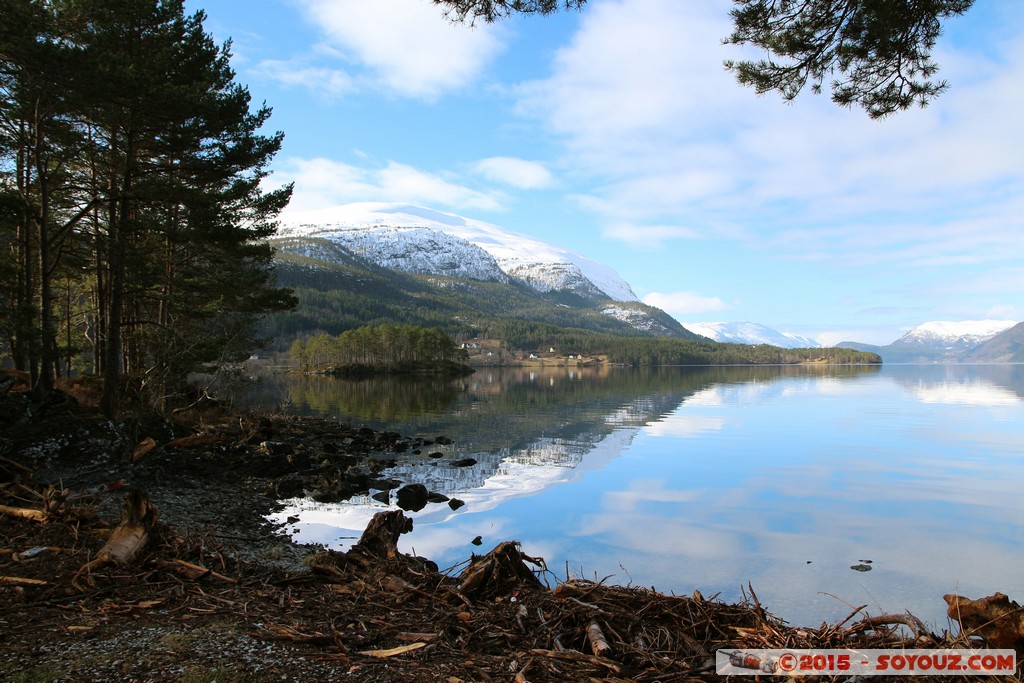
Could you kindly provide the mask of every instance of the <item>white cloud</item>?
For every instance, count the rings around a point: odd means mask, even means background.
[[[480,160],[475,166],[476,171],[488,179],[497,182],[507,184],[520,189],[543,189],[551,186],[555,178],[543,163],[510,157],[498,156]]]
[[[556,130],[570,135],[581,149],[606,144],[618,149],[649,143],[647,135],[677,132],[673,137],[688,134],[693,114],[708,106],[705,92],[710,75],[721,71],[720,50],[706,51],[707,40],[694,40],[694,34],[707,36],[714,42],[727,32],[726,14],[704,7],[713,3],[680,3],[675,0],[618,1],[593,4],[583,15],[582,27],[571,43],[557,54],[551,79],[530,84],[523,89],[522,109],[546,117]]]
[[[421,171],[405,164],[391,162],[377,173],[381,185],[388,193],[401,197],[413,198],[420,201],[441,203],[446,206],[463,207],[490,210],[500,209],[500,204],[495,197],[447,180],[439,176]]]
[[[986,317],[992,319],[1006,319],[1024,321],[1024,306],[1017,304],[998,304],[988,309],[985,313]]]
[[[320,98],[330,100],[349,93],[356,89],[353,80],[345,70],[306,65],[299,61],[264,60],[255,70],[256,74],[288,86],[304,88]]]
[[[712,432],[722,431],[729,423],[726,418],[718,415],[690,414],[677,410],[677,411],[647,425],[644,431],[651,436],[660,437],[689,438]]]
[[[633,223],[618,223],[604,227],[603,234],[608,237],[626,242],[639,249],[657,249],[667,240],[686,238],[692,239],[698,237],[699,233],[693,229],[681,226],[655,224],[649,225]]]
[[[761,97],[738,85],[721,63],[739,49],[719,42],[730,32],[728,0],[694,3],[671,0],[610,0],[589,6],[572,41],[557,54],[551,77],[521,87],[520,111],[539,120],[564,139],[573,174],[589,180],[592,190],[578,202],[606,225],[683,225],[722,235],[724,225],[743,225],[731,235],[789,258],[830,260],[857,267],[880,261],[923,267],[981,263],[1021,251],[1019,220],[1024,184],[1019,159],[1024,157],[1024,138],[1019,131],[1019,113],[1024,107],[1024,48],[1016,40],[988,44],[983,55],[941,42],[938,57],[953,86],[928,108],[908,111],[874,122],[861,109],[841,109],[824,96],[806,93],[787,106],[774,93]],[[693,236],[689,231],[665,231],[663,239]],[[622,237],[613,227],[605,232]]]
[[[691,292],[681,292],[665,293],[653,292],[643,297],[642,301],[647,304],[661,309],[675,317],[692,314],[726,310],[732,307],[719,297],[707,297]]]
[[[292,201],[282,216],[287,221],[303,213],[356,201],[379,201],[420,203],[430,206],[442,206],[460,209],[467,207],[484,210],[496,210],[501,208],[501,195],[484,193],[437,174],[424,171],[393,161],[379,167],[359,167],[325,158],[292,159],[274,177],[275,183],[292,181],[296,184]]]
[[[464,87],[477,78],[486,64],[502,49],[498,26],[470,27],[448,21],[434,3],[418,0],[297,0],[309,19],[322,31],[330,44],[355,63],[370,69],[381,86],[399,95],[430,100],[446,91]]]
[[[629,513],[636,512],[650,503],[689,503],[696,502],[705,496],[707,492],[694,489],[689,490],[667,489],[665,479],[648,479],[638,478],[630,481],[627,490],[617,491],[608,491],[604,494],[603,503],[603,509],[609,512]]]

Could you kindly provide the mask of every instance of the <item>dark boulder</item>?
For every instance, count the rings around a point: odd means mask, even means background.
[[[401,509],[409,511],[418,511],[424,508],[428,501],[428,492],[425,486],[421,484],[409,484],[399,489],[397,493],[397,504]]]

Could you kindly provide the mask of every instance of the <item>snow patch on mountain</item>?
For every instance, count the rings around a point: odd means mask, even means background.
[[[443,272],[429,269],[434,262],[446,267],[443,274],[476,279],[495,279],[488,262],[494,262],[501,272],[542,292],[568,289],[588,298],[608,298],[619,301],[639,301],[630,286],[612,268],[572,251],[528,236],[512,233],[492,224],[418,206],[373,202],[364,202],[344,205],[298,215],[279,231],[280,236],[316,236],[342,242],[347,247],[380,265],[410,272]],[[460,246],[458,240],[490,256],[486,260],[476,251]],[[399,238],[400,253],[395,254],[391,240]],[[439,233],[452,239],[447,241],[439,237]]]
[[[782,332],[758,323],[743,321],[734,322],[698,322],[694,323],[684,322],[683,326],[690,331],[718,342],[754,345],[766,344],[783,348],[817,348],[822,345],[811,339],[792,333]]]
[[[330,229],[317,235],[342,244],[353,252],[380,266],[404,272],[506,282],[510,279],[501,269],[493,257],[477,246],[439,230],[413,227],[378,227],[374,228]]]
[[[657,336],[674,334],[666,326],[654,318],[646,310],[621,305],[605,306],[601,312],[606,315],[626,323],[636,329],[653,334]]]
[[[970,320],[966,321],[933,321],[924,323],[915,327],[902,336],[895,344],[944,344],[948,346],[967,347],[977,345],[1014,326],[1019,321],[993,320]]]

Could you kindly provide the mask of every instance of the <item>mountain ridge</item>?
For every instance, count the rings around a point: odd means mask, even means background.
[[[610,267],[569,249],[531,237],[514,233],[489,223],[410,204],[374,202],[359,202],[301,214],[287,222],[279,232],[280,237],[319,237],[338,242],[378,264],[402,270],[408,267],[416,268],[405,272],[432,272],[424,259],[393,259],[393,242],[400,239],[410,248],[418,244],[422,247],[442,233],[443,250],[456,257],[453,264],[461,264],[463,268],[454,267],[442,274],[473,279],[490,279],[495,276],[474,276],[473,271],[490,272],[479,262],[492,260],[507,277],[524,283],[541,292],[569,290],[590,299],[607,298],[616,301],[639,301],[629,284]]]
[[[475,280],[436,274],[409,273],[379,265],[333,241],[317,237],[292,237],[274,238],[276,283],[293,289],[300,302],[294,310],[273,314],[265,319],[260,333],[274,340],[274,349],[284,351],[294,338],[325,332],[332,335],[360,326],[399,322],[443,329],[460,340],[480,336],[502,336],[514,328],[548,326],[553,329],[576,330],[627,337],[638,336],[699,339],[665,312],[639,302],[592,301],[571,292],[540,292],[519,281]]]
[[[837,347],[876,353],[882,357],[884,362],[895,363],[988,362],[1006,362],[999,357],[1020,357],[1020,344],[1024,339],[1024,326],[1015,321],[999,320],[967,320],[963,321],[930,321],[916,326],[892,343],[881,346],[848,341],[840,342]]]
[[[690,331],[715,341],[726,343],[735,343],[755,345],[760,344],[767,344],[784,348],[821,348],[821,344],[804,336],[777,330],[761,324],[748,321],[735,321],[731,322],[713,322],[683,323],[684,327]]]

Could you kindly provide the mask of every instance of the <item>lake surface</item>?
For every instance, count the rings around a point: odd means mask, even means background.
[[[812,626],[841,619],[862,604],[869,614],[910,611],[938,630],[949,628],[941,595],[954,592],[974,598],[1000,591],[1019,601],[1024,599],[1024,365],[883,366],[879,367],[596,368],[484,369],[457,381],[391,379],[353,382],[320,378],[270,377],[258,387],[253,402],[413,436],[449,436],[456,443],[401,457],[391,476],[467,502],[456,512],[441,502],[411,513],[415,531],[402,537],[400,547],[450,567],[505,540],[521,540],[525,554],[544,557],[555,577],[578,576],[687,595],[695,589],[735,602],[749,583],[765,607],[793,624]],[[279,517],[300,516],[289,527],[296,539],[342,549],[352,544],[375,513],[389,507],[365,496],[338,505],[295,500]],[[453,467],[451,460],[470,457],[479,461],[473,467]],[[446,455],[440,461],[426,456],[437,449]]]

